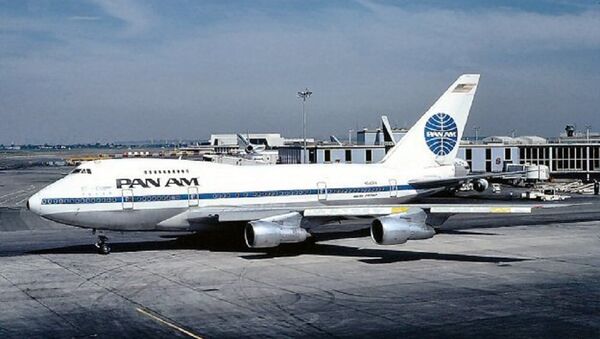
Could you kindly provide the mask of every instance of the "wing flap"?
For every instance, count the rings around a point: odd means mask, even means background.
[[[365,205],[343,206],[323,206],[307,208],[285,206],[268,208],[262,207],[220,207],[196,209],[190,209],[183,212],[161,222],[159,226],[167,228],[189,226],[193,224],[214,224],[224,222],[236,222],[258,220],[294,212],[300,213],[305,217],[374,217],[392,214],[405,213],[411,208],[420,208],[431,214],[525,214],[532,213],[534,209],[564,207],[573,206],[573,204],[491,204],[404,204],[402,205]]]
[[[485,205],[479,204],[406,204],[404,205],[354,206],[327,207],[309,208],[304,211],[304,217],[322,217],[345,216],[377,216],[400,213],[404,213],[411,208],[420,208],[431,214],[453,214],[466,213],[477,214],[475,213],[486,214],[492,213],[497,214],[527,214],[532,212],[532,210],[540,208],[552,208],[570,206],[566,204],[536,205],[527,205],[489,204]]]
[[[430,209],[430,213],[466,214],[477,213],[481,213],[485,214],[489,213],[498,214],[524,214],[531,213],[534,206],[462,206],[456,205],[458,206],[447,205],[449,206],[435,206]]]

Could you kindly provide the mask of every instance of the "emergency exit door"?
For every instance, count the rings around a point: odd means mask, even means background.
[[[318,182],[317,185],[317,192],[318,200],[321,201],[327,200],[327,186],[325,182]]]
[[[198,187],[188,187],[188,206],[190,207],[194,207],[199,205],[199,194]]]
[[[134,207],[134,197],[133,190],[131,189],[122,189],[122,206],[123,210],[132,210]]]
[[[398,195],[398,187],[397,182],[395,179],[391,179],[389,180],[390,192],[390,197],[397,197]]]

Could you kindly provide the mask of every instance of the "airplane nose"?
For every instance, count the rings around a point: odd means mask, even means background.
[[[34,194],[33,196],[29,198],[26,205],[27,205],[27,209],[30,210],[36,214],[40,215],[42,214],[41,207],[41,199],[39,195],[38,194]]]

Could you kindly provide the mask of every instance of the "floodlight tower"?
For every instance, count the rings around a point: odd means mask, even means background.
[[[587,125],[585,126],[586,128],[586,142],[589,143],[590,141],[590,131],[592,127],[591,125]]]
[[[480,127],[478,126],[474,126],[473,129],[475,133],[475,141],[476,145],[478,141],[478,133],[480,129]]]
[[[306,124],[307,118],[306,120],[305,104],[306,100],[311,96],[313,92],[312,92],[307,88],[304,89],[304,90],[297,92],[298,99],[302,99],[302,104],[303,126],[303,163],[307,163],[307,150],[306,129]]]

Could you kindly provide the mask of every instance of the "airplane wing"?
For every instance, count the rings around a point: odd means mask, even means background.
[[[238,222],[259,220],[294,212],[299,213],[308,218],[334,218],[355,217],[376,217],[407,212],[410,208],[419,208],[429,214],[442,214],[449,215],[462,213],[479,214],[527,214],[538,209],[555,208],[573,206],[573,204],[466,204],[416,204],[385,205],[324,206],[307,208],[291,207],[238,207],[230,206],[196,209],[190,209],[164,221],[158,225],[163,227],[178,226],[185,224],[191,225],[196,223],[209,224],[214,224],[226,222]]]
[[[478,179],[486,179],[503,177],[507,175],[523,174],[527,171],[520,171],[516,172],[509,172],[491,173],[487,173],[472,175],[449,178],[439,179],[423,180],[419,180],[409,181],[409,184],[416,189],[423,189],[436,188],[460,185],[467,182]]]

